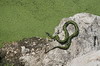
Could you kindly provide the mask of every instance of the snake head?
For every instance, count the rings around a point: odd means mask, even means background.
[[[48,32],[45,32],[50,38],[51,36]]]
[[[44,32],[49,36],[50,34],[48,32]]]

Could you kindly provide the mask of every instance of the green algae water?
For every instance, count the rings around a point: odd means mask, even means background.
[[[77,13],[85,12],[94,14],[99,15],[100,15],[100,0],[0,0],[0,46],[2,46],[2,42],[9,42],[13,41],[20,40],[23,38],[33,37],[36,36],[44,38],[47,37],[45,33],[46,32],[53,33],[54,31],[55,26],[59,24],[59,23],[62,18],[71,16]]]

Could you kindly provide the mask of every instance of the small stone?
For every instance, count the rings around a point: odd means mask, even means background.
[[[29,42],[25,41],[26,44]]]
[[[32,48],[31,52],[33,52],[35,50]]]
[[[21,46],[21,50],[22,54],[25,54],[25,46]]]
[[[18,51],[14,51],[15,55],[17,52]]]
[[[33,45],[36,45],[35,41],[34,43],[33,41]]]
[[[33,55],[35,55],[35,52],[32,52]]]

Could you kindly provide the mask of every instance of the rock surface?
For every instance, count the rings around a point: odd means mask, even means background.
[[[82,66],[82,65],[81,63],[85,60],[87,59],[83,58],[82,58],[80,62],[81,65],[77,65],[79,64],[78,62],[76,63],[74,61],[73,61],[74,59],[80,57],[84,55],[85,58],[87,55],[87,53],[91,53],[89,52],[95,51],[95,53],[99,51],[100,47],[100,16],[92,15],[94,14],[84,13],[80,13],[78,14],[77,14],[71,17],[62,19],[59,25],[55,28],[55,32],[54,35],[58,33],[59,30],[59,35],[61,38],[62,39],[64,38],[63,34],[62,27],[65,22],[70,20],[74,21],[78,24],[79,28],[79,33],[78,37],[74,38],[72,42],[72,44],[68,50],[65,52],[69,53],[67,52],[71,53],[69,55],[67,54],[66,53],[66,57],[68,57],[69,58],[65,58],[69,60],[65,62],[68,62],[64,64],[66,65],[63,66],[73,66],[75,65],[73,64],[78,64],[75,66]],[[74,30],[74,28],[70,26],[68,28],[70,34],[72,34]],[[93,65],[96,66],[96,64],[94,64],[93,60],[91,63],[90,63],[86,66],[90,66],[92,65],[92,62],[93,62]],[[93,53],[89,54],[91,55]],[[100,58],[98,57],[97,57],[98,59]],[[65,60],[64,57],[63,60]],[[72,63],[71,63],[72,61],[74,62]],[[61,54],[63,53],[62,51]],[[76,61],[77,61],[79,60],[75,60]],[[87,61],[86,63],[88,63]],[[91,64],[91,65],[88,65],[90,64]],[[98,53],[97,54],[98,56]]]
[[[82,56],[76,58],[71,61],[70,66],[100,66],[100,50],[98,51],[93,51]]]
[[[58,42],[50,39],[46,39],[40,38],[35,37],[21,40],[22,41],[15,42],[8,44],[7,44],[2,48],[0,50],[0,62],[3,63],[3,61],[6,61],[14,65],[15,66],[99,66],[100,64],[100,16],[92,15],[94,14],[84,13],[79,13],[75,15],[68,18],[63,18],[59,24],[55,29],[54,35],[58,34],[61,40],[64,39],[64,33],[62,29],[62,25],[63,26],[65,22],[70,20],[74,21],[78,24],[79,30],[79,35],[72,40],[72,43],[69,49],[67,50],[55,49],[46,54],[44,52],[49,49],[55,46],[60,45]],[[71,35],[74,31],[74,29],[73,25],[69,25],[67,29]]]
[[[2,65],[3,66],[4,66],[4,65],[10,63],[8,64],[13,64],[9,66],[15,65],[13,66],[36,66],[36,62],[38,62],[41,58],[42,60],[42,56],[45,51],[44,47],[45,48],[47,44],[47,42],[48,40],[41,38],[35,37],[31,37],[33,38],[24,38],[24,39],[17,42],[7,43],[6,42],[4,47],[0,49],[0,56],[1,60],[0,58],[1,62],[0,60],[1,65],[0,66]],[[39,63],[41,62],[37,63],[37,64],[41,64]]]

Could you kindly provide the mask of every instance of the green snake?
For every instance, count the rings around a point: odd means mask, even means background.
[[[49,52],[49,51],[54,49],[57,48],[61,49],[66,50],[70,47],[71,43],[71,41],[74,37],[78,36],[79,32],[79,29],[77,23],[76,23],[73,21],[69,21],[65,22],[65,24],[63,26],[63,30],[65,34],[65,36],[64,40],[60,40],[59,36],[57,35],[53,36],[47,32],[46,33],[50,38],[55,40],[61,44],[61,45],[65,45],[63,46],[58,46],[54,47],[46,52],[46,53]],[[70,24],[74,25],[75,29],[75,32],[71,35],[69,36],[68,30],[65,28],[68,27],[69,23]]]

